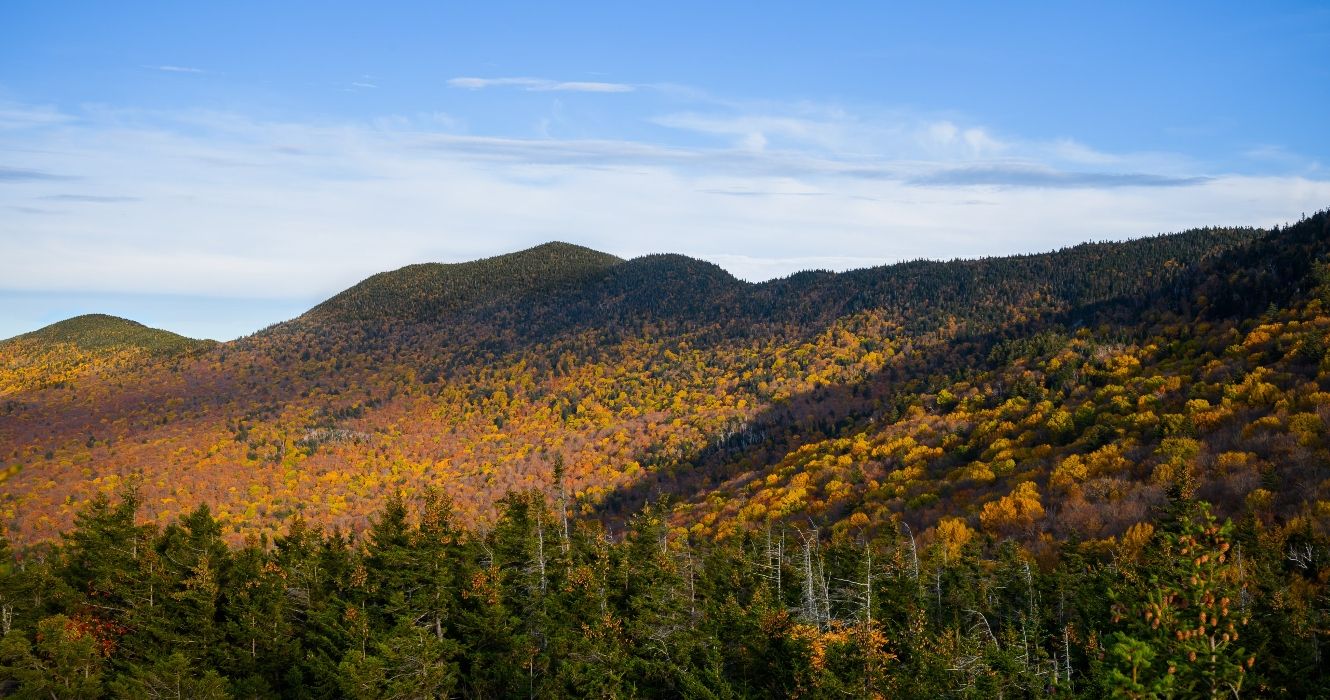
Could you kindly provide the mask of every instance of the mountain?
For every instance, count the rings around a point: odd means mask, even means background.
[[[1285,517],[1313,506],[1321,491],[1312,466],[1323,448],[1318,405],[1319,263],[1327,256],[1326,213],[1281,230],[1203,229],[1118,242],[1089,243],[1043,254],[944,262],[916,261],[843,273],[807,272],[759,284],[741,282],[711,263],[671,254],[625,260],[561,242],[470,263],[415,265],[373,276],[294,319],[239,340],[170,353],[134,352],[134,360],[12,386],[0,411],[3,515],[16,542],[44,539],[67,526],[78,505],[140,473],[145,516],[166,522],[206,501],[232,536],[281,533],[294,516],[359,531],[389,494],[446,488],[465,522],[487,523],[499,498],[516,489],[553,489],[553,463],[563,460],[570,497],[589,515],[620,523],[649,502],[671,501],[673,525],[706,537],[797,521],[843,529],[858,516],[925,529],[945,517],[963,517],[976,528],[1023,483],[1033,484],[1044,510],[1022,533],[1086,539],[1116,537],[1175,493],[1209,494],[1223,512],[1240,512],[1256,482],[1270,494],[1269,512]],[[34,355],[10,348],[11,356],[32,364]],[[1012,529],[988,517],[994,532]]]

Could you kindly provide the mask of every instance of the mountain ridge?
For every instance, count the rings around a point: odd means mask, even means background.
[[[456,263],[422,262],[374,274],[320,302],[296,318],[279,322],[270,328],[304,322],[433,321],[445,315],[544,292],[569,292],[622,271],[624,278],[645,278],[646,283],[661,281],[673,287],[696,286],[700,278],[706,287],[690,290],[695,295],[700,292],[741,293],[760,298],[756,303],[769,305],[774,298],[847,283],[909,277],[928,270],[978,271],[1001,264],[1071,258],[1095,251],[1155,246],[1178,240],[1209,236],[1219,238],[1213,246],[1216,250],[1254,239],[1256,229],[1204,228],[1116,241],[1090,241],[1042,252],[950,259],[917,259],[843,271],[805,270],[757,283],[739,279],[715,263],[677,253],[656,253],[625,259],[578,244],[552,241],[517,251]],[[0,342],[23,338],[54,337],[62,324],[76,325],[94,319],[125,322],[124,328],[165,333],[191,342],[195,339],[105,314],[84,314]],[[608,296],[642,294],[644,290],[623,279],[610,279],[605,292]]]

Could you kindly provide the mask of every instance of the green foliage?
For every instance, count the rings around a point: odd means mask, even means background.
[[[1113,648],[1117,663],[1114,679],[1132,678],[1132,689],[1161,688],[1189,695],[1215,698],[1241,696],[1254,660],[1241,643],[1251,616],[1241,598],[1251,584],[1233,549],[1231,523],[1218,523],[1204,503],[1180,516],[1176,531],[1166,530],[1159,539],[1155,565],[1139,572],[1125,598],[1115,609],[1115,616],[1125,624],[1133,637],[1119,633]]]
[[[1113,696],[1140,700],[1148,698],[1162,698],[1172,696],[1175,691],[1176,667],[1163,668],[1154,647],[1143,641],[1137,640],[1118,632],[1109,639],[1109,653],[1111,662],[1104,681],[1104,687]]]
[[[56,615],[40,621],[35,628],[35,646],[19,630],[11,630],[0,642],[0,681],[15,684],[17,698],[98,698],[102,696],[101,685],[105,663],[102,644],[86,620],[73,620],[63,615]]]
[[[375,642],[372,654],[357,649],[349,652],[340,664],[341,676],[341,689],[346,697],[358,700],[382,700],[390,698],[430,698],[451,696],[458,682],[459,671],[454,659],[458,653],[458,644],[453,640],[436,638],[432,631],[408,624],[383,636],[381,641]]]
[[[230,697],[226,683],[215,669],[209,669],[201,672],[191,667],[185,655],[178,652],[152,662],[150,666],[133,668],[130,673],[124,674],[108,684],[113,696],[127,700],[141,698],[171,698],[181,700],[225,700]]]
[[[572,518],[567,546],[542,534],[559,532],[548,503],[538,493],[516,492],[488,533],[454,526],[446,499],[436,493],[390,502],[362,541],[318,531],[298,520],[272,546],[218,547],[208,511],[198,510],[156,533],[139,532],[145,548],[169,560],[154,581],[153,599],[105,596],[102,583],[55,603],[56,613],[11,628],[0,642],[0,687],[15,697],[637,697],[1132,697],[1320,696],[1330,690],[1330,676],[1316,658],[1327,637],[1330,535],[1321,526],[1278,531],[1217,521],[1204,503],[1179,502],[1156,530],[1143,524],[1109,551],[1093,544],[1037,550],[952,527],[920,536],[888,527],[876,538],[781,528],[714,541],[693,541],[668,527],[659,509],[646,509],[616,538],[593,522]],[[134,521],[131,492],[127,503],[94,503],[50,559],[23,560],[30,569],[50,568],[69,583],[95,580],[75,561],[105,560],[104,581],[136,582],[144,565],[101,534]]]

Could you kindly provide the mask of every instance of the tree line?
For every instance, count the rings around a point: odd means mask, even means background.
[[[1330,539],[1309,520],[1299,528],[1268,529],[1257,519],[1218,522],[1204,502],[1175,497],[1152,523],[1138,523],[1111,546],[993,538],[950,518],[920,533],[899,522],[872,522],[863,517],[836,534],[780,523],[720,540],[698,540],[671,526],[665,508],[650,506],[617,531],[570,513],[566,493],[515,492],[502,499],[499,518],[483,531],[460,526],[442,492],[391,498],[364,533],[325,531],[297,518],[283,536],[230,548],[206,505],[162,529],[139,522],[137,492],[128,488],[118,499],[94,499],[58,543],[4,553],[0,579],[0,695],[19,697],[361,698],[496,697],[1165,697],[1320,696],[1330,690],[1321,650],[1327,638]]]

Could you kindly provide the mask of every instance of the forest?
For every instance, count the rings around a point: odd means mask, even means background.
[[[617,531],[571,514],[563,493],[514,492],[500,500],[498,518],[481,531],[459,527],[447,496],[433,490],[410,502],[391,497],[362,534],[322,529],[296,517],[285,534],[230,548],[206,505],[163,528],[141,522],[132,484],[115,501],[100,496],[79,513],[73,530],[0,570],[0,691],[18,698],[223,698],[758,697],[1320,697],[1330,690],[1321,648],[1327,621],[1327,537],[1309,521],[1292,530],[1272,528],[1255,516],[1219,521],[1205,502],[1175,496],[1150,521],[1133,525],[1113,548],[1049,542],[1033,550],[970,529],[961,518],[946,518],[922,534],[903,525],[863,522],[829,537],[813,526],[775,525],[716,540],[673,535],[658,507],[645,508]]]
[[[716,265],[672,254],[625,260],[560,242],[472,263],[416,265],[374,276],[293,319],[232,342],[195,341],[111,316],[84,316],[0,343],[0,513],[6,548],[0,573],[0,692],[27,697],[1011,697],[1320,697],[1330,695],[1321,650],[1330,634],[1330,211],[1270,229],[1211,228],[1004,258],[914,262],[842,273],[808,272],[756,285],[737,280]]]

